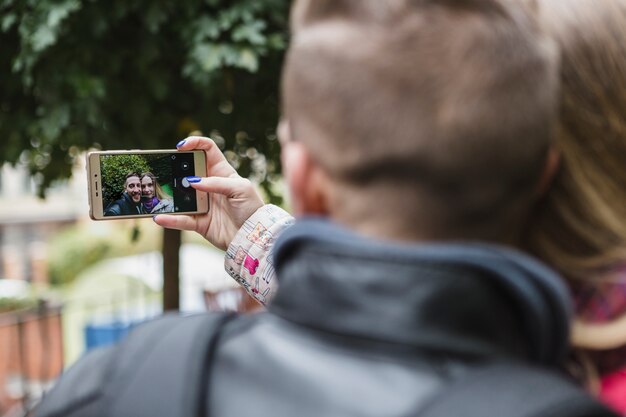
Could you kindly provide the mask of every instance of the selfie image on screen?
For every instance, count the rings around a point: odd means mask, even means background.
[[[172,153],[136,154],[120,154],[100,155],[100,161],[104,216],[115,216],[180,212],[191,212],[197,210],[195,190],[183,179],[188,176],[193,176],[195,171],[193,153],[174,152]]]

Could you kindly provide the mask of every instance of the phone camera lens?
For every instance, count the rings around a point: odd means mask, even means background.
[[[185,171],[189,169],[189,163],[187,162],[182,162],[181,165],[181,169]]]

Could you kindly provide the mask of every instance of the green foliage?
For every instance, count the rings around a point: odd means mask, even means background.
[[[243,175],[252,175],[270,192],[270,181],[279,169],[275,127],[278,115],[278,79],[287,37],[288,0],[0,0],[0,138],[0,161],[17,162],[21,159],[27,162],[42,191],[55,179],[69,176],[73,158],[83,149],[171,148],[183,137],[195,130],[214,136]]]
[[[0,297],[0,313],[26,309],[30,309],[36,307],[37,301],[33,298],[18,298]]]
[[[51,285],[63,285],[72,282],[77,275],[87,267],[109,256],[111,251],[111,244],[98,237],[90,238],[87,236],[82,236],[72,231],[54,239],[57,243],[50,257],[49,266],[49,277]]]
[[[150,171],[150,167],[144,158],[138,155],[115,155],[115,157],[101,158],[101,172],[102,178],[106,179],[106,184],[103,183],[103,197],[105,202],[110,202],[119,198],[124,190],[126,175],[131,172],[135,172],[139,174],[143,172]]]
[[[74,226],[55,236],[50,243],[50,250],[48,262],[48,271],[51,285],[62,286],[73,282],[80,273],[88,267],[104,259],[141,253],[159,249],[161,230],[152,226],[152,222],[146,223],[123,222],[116,222],[115,227],[106,229],[105,234],[98,228],[96,233],[90,228],[91,224]],[[135,239],[131,239],[133,234],[137,234]],[[135,227],[129,227],[129,223],[135,225]],[[97,222],[93,227],[98,227]]]
[[[149,166],[149,171],[153,173],[157,177],[157,181],[158,181],[162,188],[166,188],[170,191],[168,193],[171,197],[171,187],[167,184],[173,181],[172,172],[172,160],[162,155],[156,154],[149,155],[145,155]]]

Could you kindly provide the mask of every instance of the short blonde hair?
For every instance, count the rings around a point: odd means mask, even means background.
[[[464,236],[464,230],[471,226],[476,231],[514,227],[528,214],[549,145],[556,110],[558,57],[554,43],[543,35],[528,10],[513,1],[481,0],[302,0],[296,2],[292,14],[293,37],[283,75],[283,105],[295,140],[304,142],[314,159],[333,178],[360,190],[375,186],[380,190],[397,190],[395,197],[388,193],[389,198],[363,204],[389,204],[391,215],[402,218],[408,229],[416,224],[416,217],[424,220],[417,227],[437,227]]]

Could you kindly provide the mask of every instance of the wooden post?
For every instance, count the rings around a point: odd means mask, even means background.
[[[163,276],[164,280],[163,291],[163,311],[179,310],[180,306],[180,291],[179,287],[180,283],[179,274],[179,253],[181,245],[181,231],[170,229],[164,229],[163,234],[163,243],[162,247],[163,263]]]

